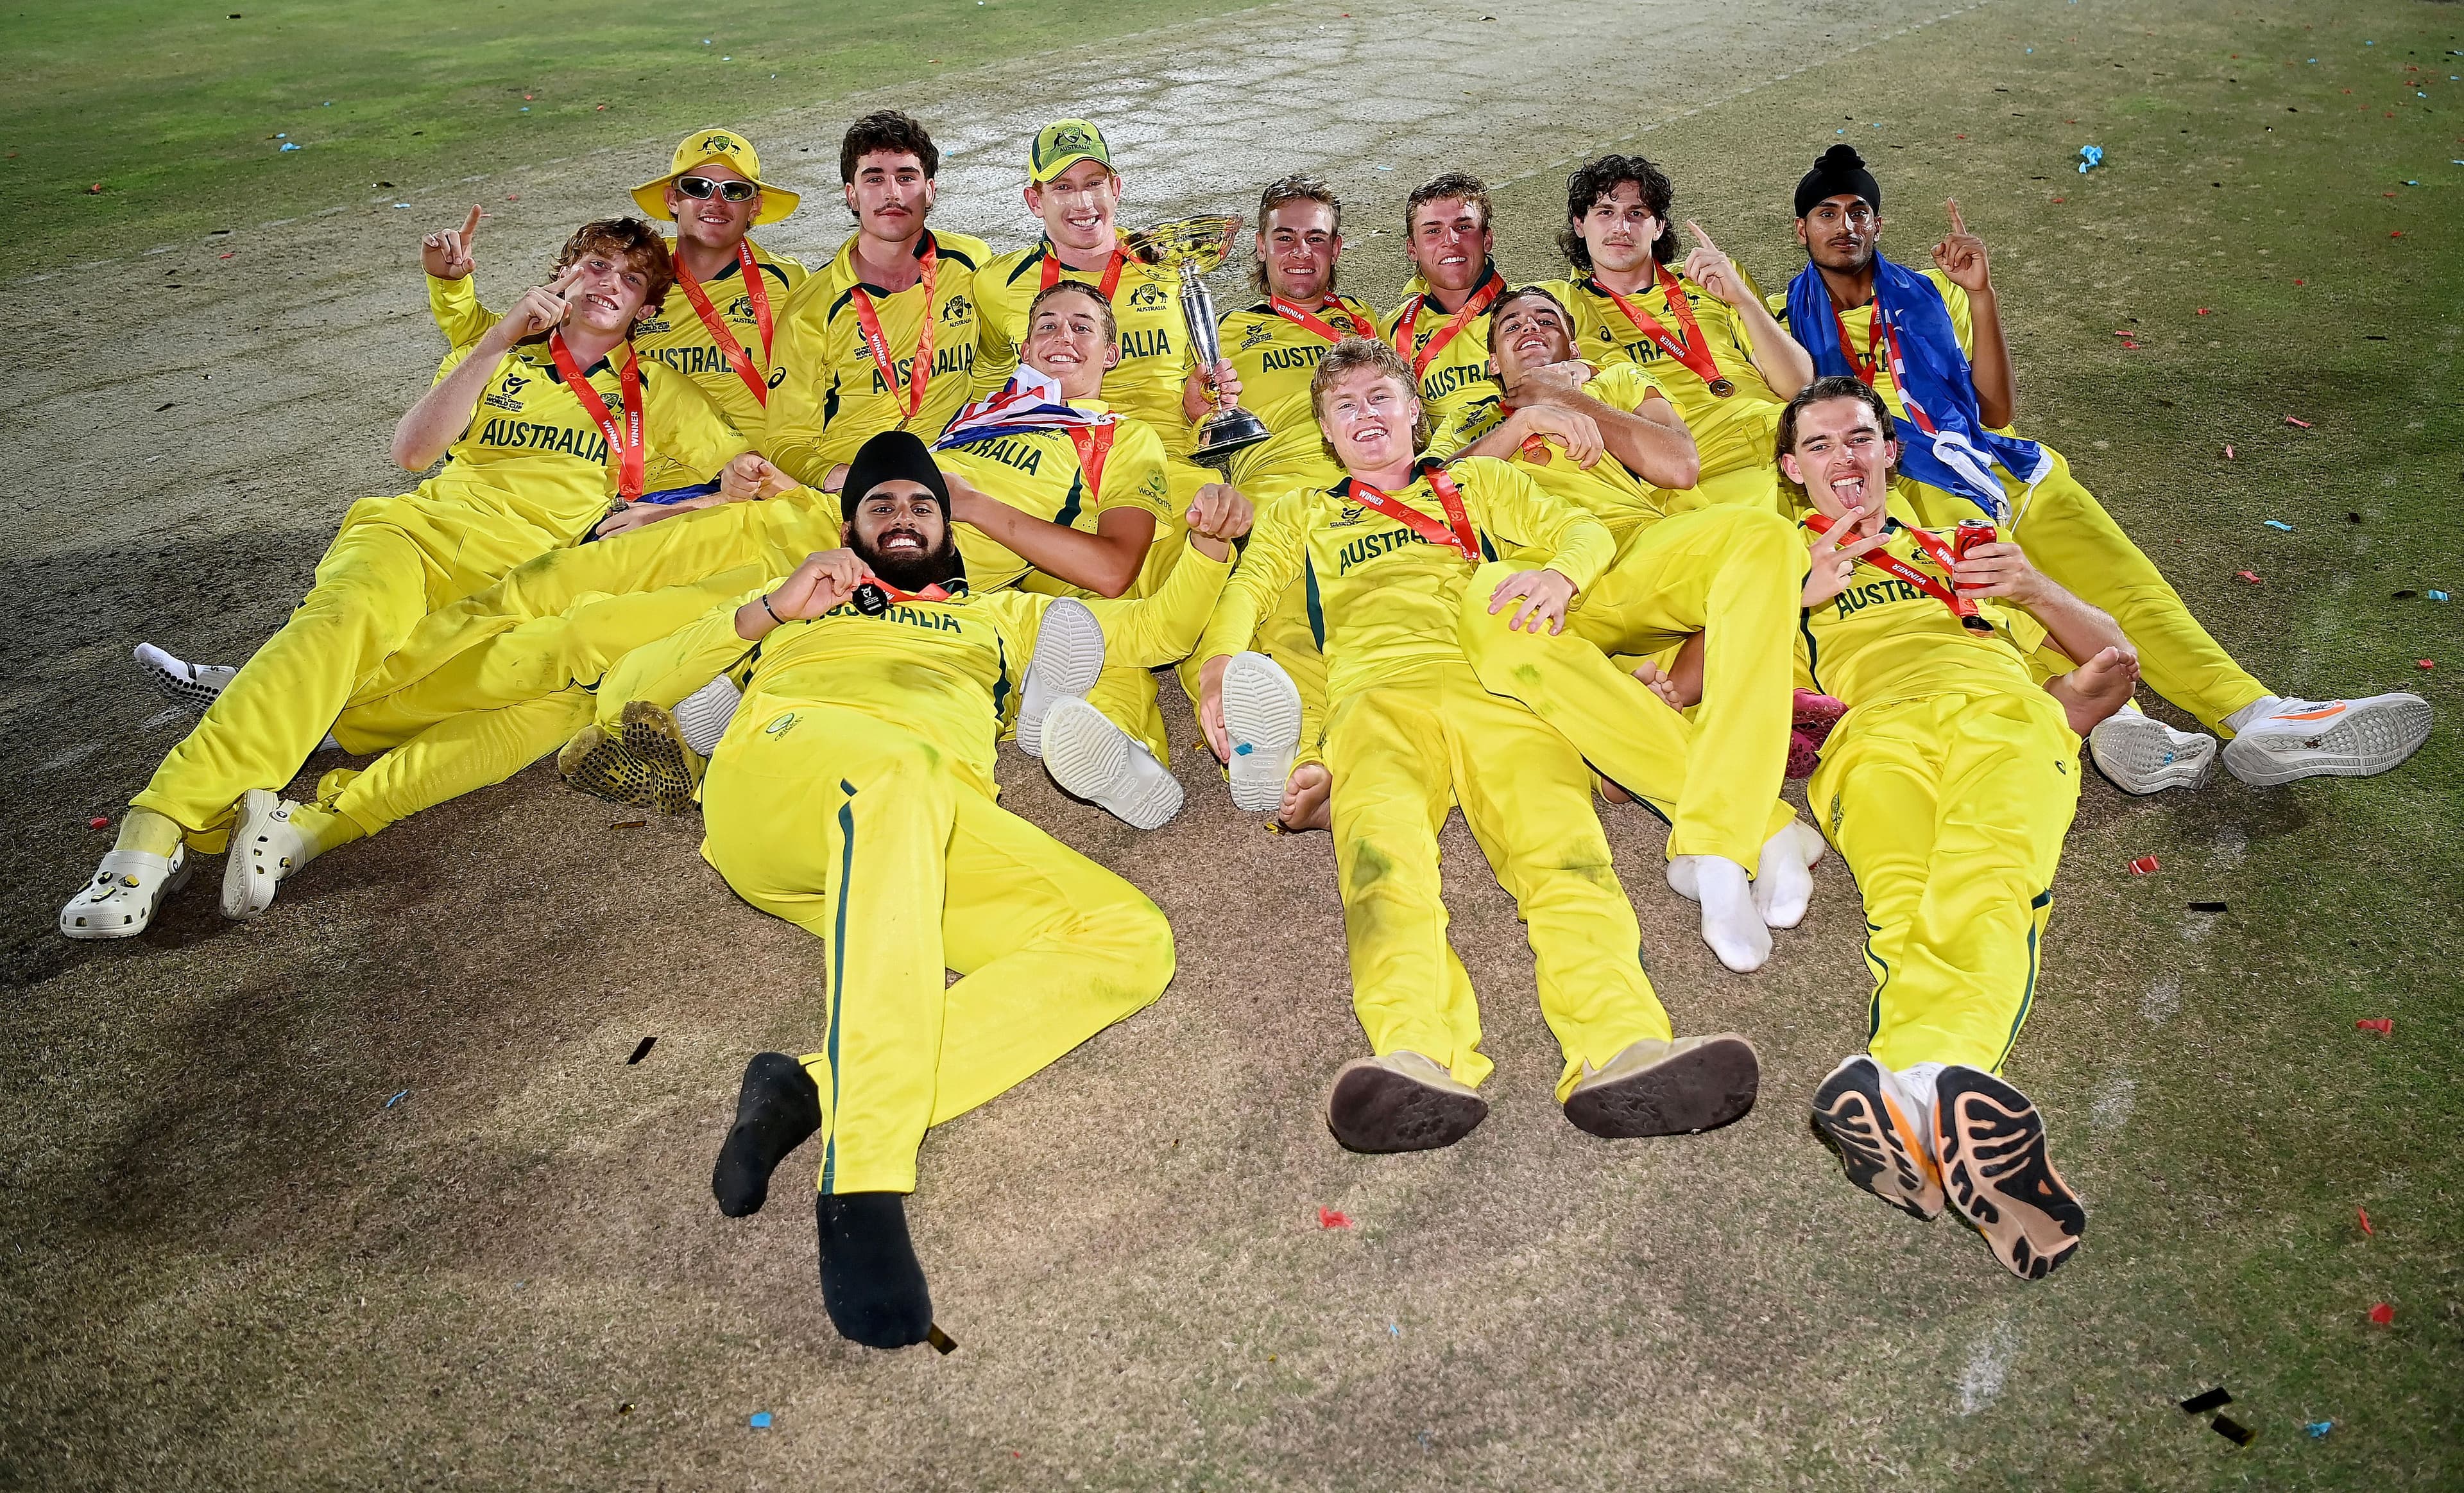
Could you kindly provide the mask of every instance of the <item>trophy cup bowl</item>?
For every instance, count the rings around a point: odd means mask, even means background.
[[[1221,264],[1235,246],[1243,219],[1227,216],[1210,216],[1165,222],[1126,236],[1129,255],[1150,265],[1177,270],[1181,284],[1181,304],[1190,345],[1199,366],[1209,370],[1221,360],[1215,309],[1202,276]],[[1195,461],[1225,471],[1234,454],[1267,440],[1270,434],[1260,418],[1219,391],[1215,396],[1215,411],[1199,422],[1197,441],[1190,454]]]

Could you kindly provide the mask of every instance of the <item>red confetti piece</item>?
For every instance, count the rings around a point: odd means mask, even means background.
[[[2392,238],[2400,238],[2405,236],[2404,231],[2390,231],[2389,236]]]
[[[2434,660],[2425,658],[2416,660],[2416,666],[2420,669],[2426,671],[2434,669]]]
[[[2243,569],[2234,572],[2235,576],[2252,585],[2257,585],[2262,584],[2260,576],[2252,570]]]
[[[2196,314],[2204,317],[2211,314],[2210,308],[2204,307],[2197,307]]]
[[[2160,869],[2160,862],[2155,856],[2150,855],[2135,858],[2128,862],[2128,868],[2133,875],[2145,875],[2154,873]]]
[[[2356,1021],[2356,1030],[2372,1031],[2383,1036],[2391,1036],[2392,1018],[2361,1018]]]
[[[1969,136],[1965,134],[1957,134],[1954,138],[1962,141],[1969,139]]]
[[[2053,203],[2057,204],[2067,203],[2066,197],[2058,196],[2051,199]]]
[[[2395,1315],[2394,1309],[2390,1304],[2381,1302],[2373,1305],[2368,1311],[2368,1319],[2372,1324],[2383,1326],[2391,1326]]]
[[[88,189],[89,194],[101,194],[104,189],[102,184],[97,183],[90,186]]]
[[[2365,1207],[2357,1207],[2360,1226],[2365,1236],[2375,1237],[2375,1232],[2370,1222]]]
[[[2227,444],[2224,448],[2224,458],[2230,460],[2234,458],[2234,449],[2231,444]]]
[[[534,100],[534,96],[526,93],[523,97],[527,102]]]
[[[1353,1227],[1353,1221],[1342,1212],[1321,1206],[1318,1211],[1318,1218],[1321,1229],[1347,1229]]]
[[[225,253],[218,257],[227,260],[235,256],[235,251]]]
[[[110,820],[104,816],[95,816],[89,819],[88,823],[91,830],[100,830],[108,827]]]
[[[509,193],[505,199],[510,202],[515,201],[518,201],[518,194]]]
[[[2285,417],[2285,423],[2290,426],[2306,430],[2314,428],[2312,423],[2289,414]]]

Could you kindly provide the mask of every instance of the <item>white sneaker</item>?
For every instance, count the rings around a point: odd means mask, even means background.
[[[2255,786],[2276,786],[2313,776],[2370,776],[2400,765],[2426,741],[2433,719],[2431,705],[2418,695],[2397,692],[2346,701],[2312,702],[2283,698],[2267,713],[2241,729],[2223,748],[2223,762],[2235,778]]]
[[[712,756],[740,702],[741,694],[731,679],[722,673],[677,703],[671,714],[687,746],[703,758]]]
[[[1756,906],[1744,866],[1720,856],[1680,856],[1670,860],[1666,879],[1672,890],[1701,904],[1700,933],[1725,967],[1736,972],[1752,972],[1768,962],[1771,951],[1770,929]]]
[[[238,672],[237,667],[190,664],[149,643],[136,646],[133,657],[143,672],[176,705],[201,717]]]
[[[1770,838],[1762,848],[1752,887],[1753,903],[1768,928],[1793,928],[1800,925],[1808,911],[1813,891],[1812,869],[1822,860],[1827,844],[1818,831],[1800,820],[1793,819]]]
[[[1104,643],[1100,625],[1085,604],[1073,598],[1060,598],[1045,609],[1036,638],[1022,695],[1015,735],[1021,749],[1033,758],[1044,756],[1043,730],[1047,713],[1058,700],[1084,697],[1095,684],[1103,668]]]
[[[140,851],[117,850],[105,853],[92,880],[67,902],[57,918],[60,934],[75,941],[130,938],[144,932],[165,898],[189,881],[195,868],[183,845],[166,858]]]
[[[231,826],[222,888],[222,905],[226,918],[248,922],[259,916],[274,901],[277,883],[306,859],[302,837],[291,822],[291,813],[299,806],[266,790],[251,790],[244,795]]]
[[[1270,813],[1278,810],[1296,757],[1302,720],[1302,702],[1296,686],[1286,671],[1264,654],[1244,651],[1228,660],[1221,681],[1223,724],[1232,747],[1228,769],[1231,797],[1237,808],[1249,813]]]
[[[2215,765],[2218,742],[2206,734],[2182,732],[2127,705],[2092,727],[2088,742],[2091,758],[2101,773],[2123,792],[2144,796],[2173,788],[2196,789],[2204,785]]]
[[[1083,700],[1066,697],[1054,701],[1044,719],[1044,762],[1054,782],[1073,795],[1095,803],[1137,829],[1154,830],[1172,820],[1182,805],[1183,791],[1176,777],[1142,745]]]

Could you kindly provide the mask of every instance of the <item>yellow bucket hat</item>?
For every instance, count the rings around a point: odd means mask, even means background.
[[[725,165],[761,188],[763,197],[752,223],[757,226],[777,222],[791,214],[800,204],[800,194],[761,181],[759,156],[753,145],[741,134],[725,128],[706,128],[690,135],[675,148],[669,172],[633,189],[631,196],[641,210],[654,219],[673,220],[665,204],[666,190],[676,178],[711,164]]]

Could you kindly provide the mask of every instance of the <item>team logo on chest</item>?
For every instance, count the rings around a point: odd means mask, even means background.
[[[517,396],[531,381],[523,375],[509,373],[502,380],[498,388],[485,395],[483,402],[491,407],[510,412],[520,412],[524,406]]]
[[[1168,298],[1160,286],[1150,280],[1140,284],[1131,293],[1130,301],[1133,308],[1141,311],[1155,311],[1167,305]]]
[[[957,295],[944,302],[939,311],[939,319],[945,324],[957,324],[971,318],[975,312],[972,303],[964,295]]]

